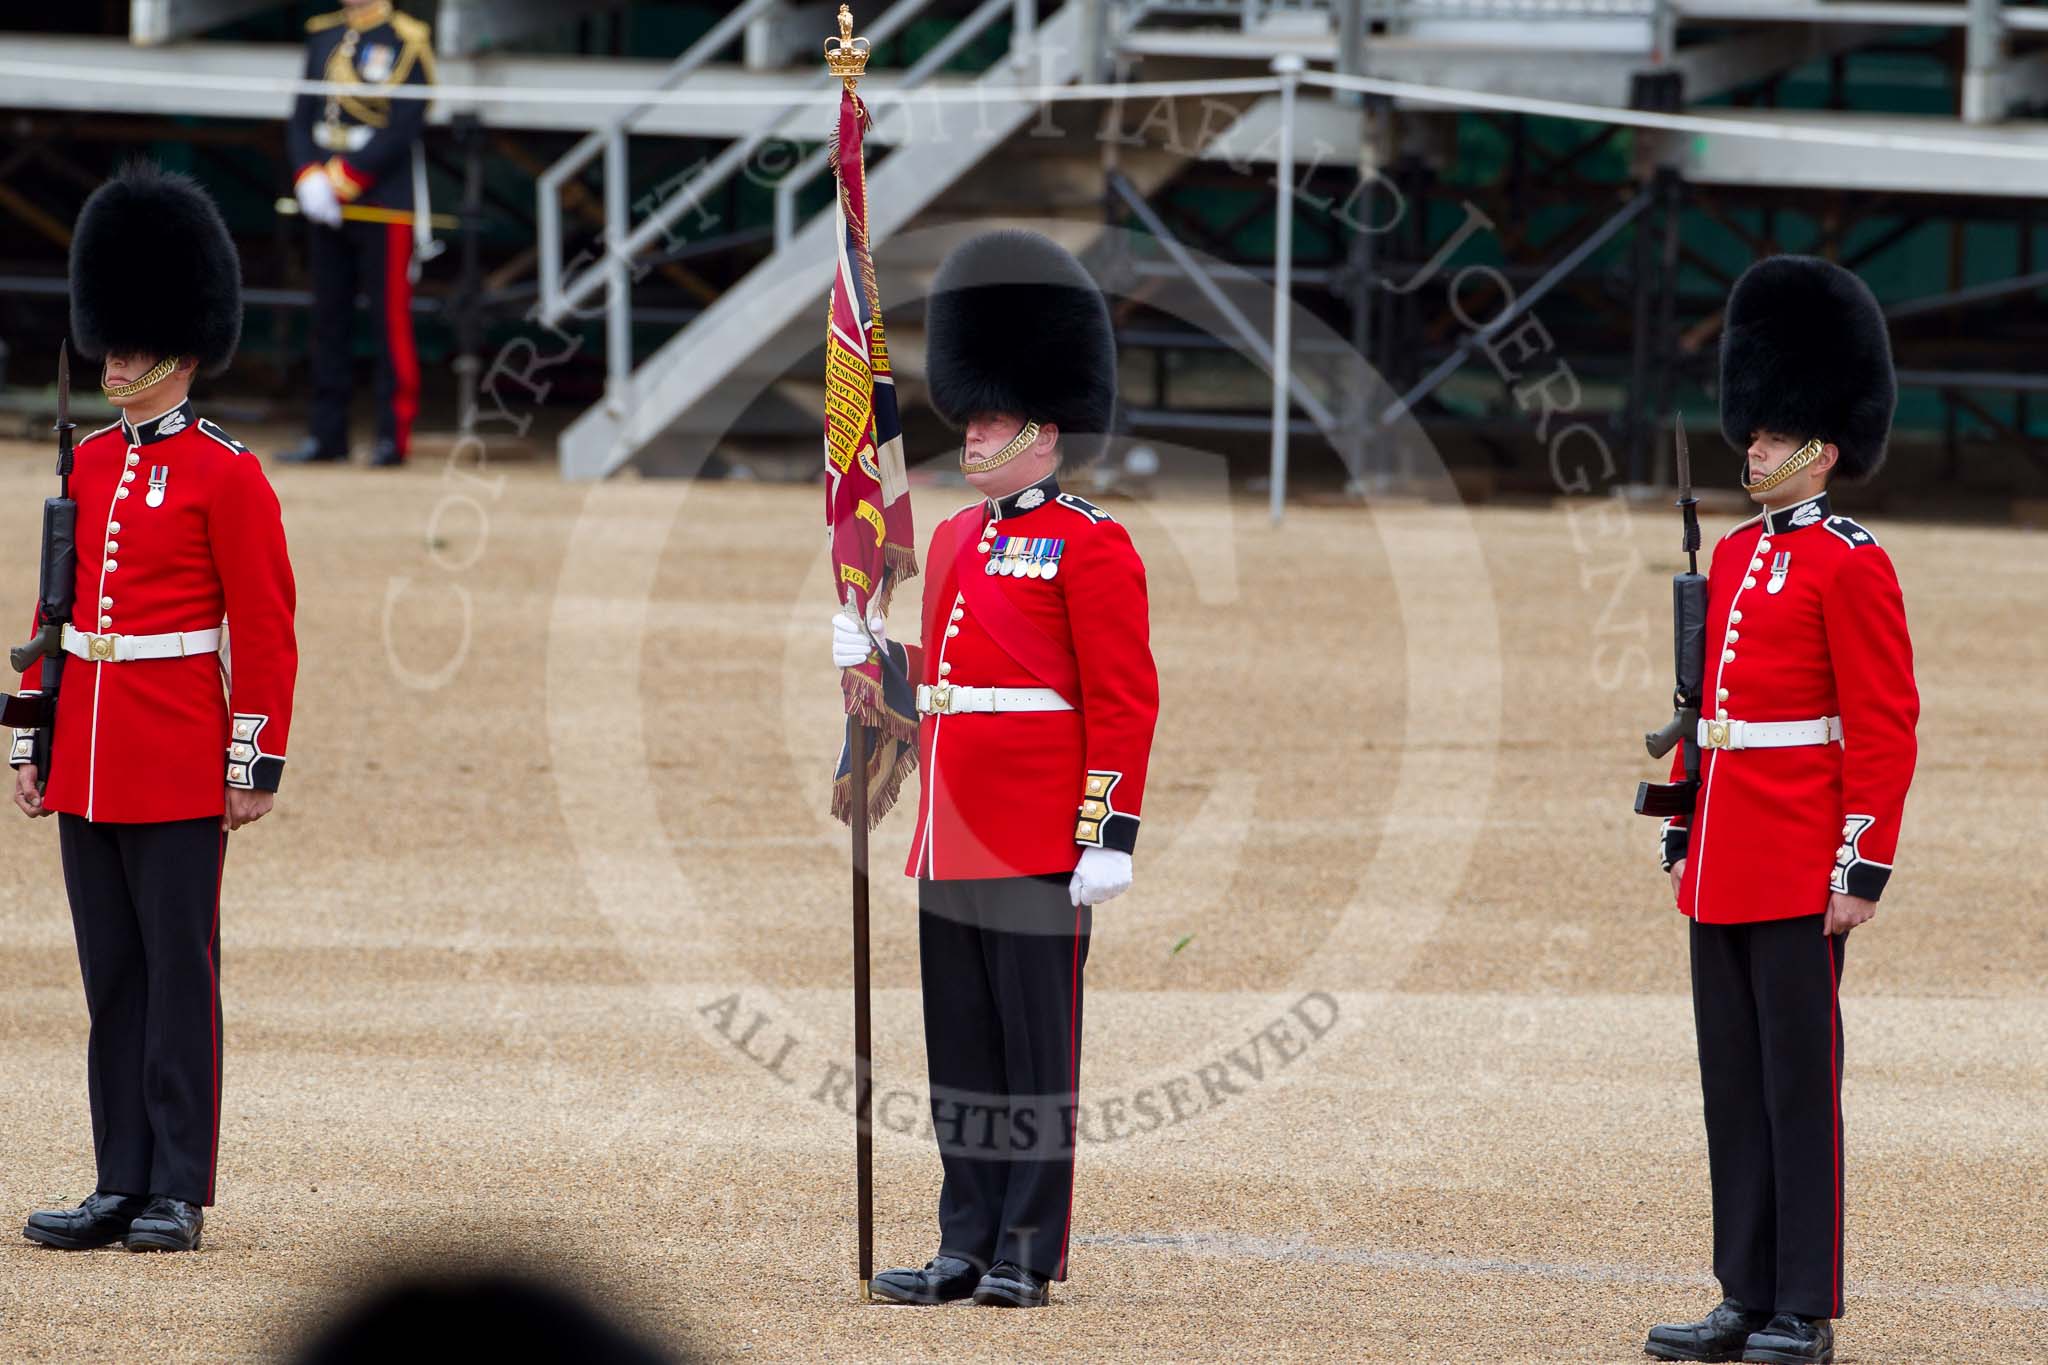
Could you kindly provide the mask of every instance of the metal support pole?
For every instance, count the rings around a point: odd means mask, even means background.
[[[1281,126],[1276,170],[1275,241],[1275,288],[1274,297],[1270,495],[1270,517],[1276,525],[1283,520],[1287,474],[1289,397],[1291,366],[1292,258],[1294,211],[1295,118],[1299,80],[1305,64],[1300,55],[1288,54],[1275,58],[1271,67],[1281,80]]]
[[[608,369],[607,402],[614,417],[626,416],[633,365],[631,342],[631,266],[627,248],[628,210],[627,144],[624,129],[614,128],[607,133],[604,156],[607,260],[607,353]]]
[[[483,297],[480,251],[480,228],[483,216],[483,139],[479,116],[471,112],[457,115],[452,121],[464,164],[461,240],[461,301],[456,312],[457,352],[454,369],[458,385],[458,424],[462,437],[474,437],[481,361]]]
[[[1010,55],[1013,66],[1021,68],[1028,64],[1036,43],[1037,13],[1036,0],[1013,0],[1013,26]]]
[[[1360,76],[1364,74],[1365,24],[1363,9],[1364,0],[1337,0],[1338,26],[1337,70],[1341,75]],[[1357,107],[1363,103],[1365,96],[1358,91],[1336,91],[1333,98],[1340,106]]]
[[[1078,0],[1081,8],[1079,68],[1081,81],[1087,84],[1102,84],[1108,79],[1110,68],[1110,52],[1108,18],[1109,0]]]
[[[2006,35],[2000,0],[1967,0],[1966,57],[1962,91],[1962,119],[1969,124],[1997,123],[2004,119],[2003,69],[2005,62]]]

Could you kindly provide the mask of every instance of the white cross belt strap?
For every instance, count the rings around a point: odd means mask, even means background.
[[[1747,722],[1736,720],[1702,720],[1698,722],[1697,741],[1702,748],[1727,749],[1800,747],[1840,742],[1843,733],[1840,717],[1831,716],[1807,721],[1773,722]]]
[[[223,634],[219,628],[188,632],[146,635],[90,634],[66,625],[62,633],[62,645],[67,652],[89,662],[125,662],[218,654]]]
[[[990,688],[943,684],[918,685],[915,703],[920,714],[943,715],[966,713],[1034,712],[1071,711],[1073,706],[1053,688]]]

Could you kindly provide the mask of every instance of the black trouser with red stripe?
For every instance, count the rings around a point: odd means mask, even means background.
[[[218,817],[164,823],[112,824],[59,815],[62,860],[90,1017],[88,1078],[99,1190],[136,1195],[165,1195],[203,1206],[213,1203],[221,1074],[218,906],[227,837]]]
[[[390,442],[404,456],[418,408],[419,372],[411,312],[412,292],[409,270],[414,236],[410,225],[345,221],[339,229],[312,224],[310,256],[314,287],[312,435],[322,454],[341,456],[348,452],[348,423],[353,383],[353,330],[356,297],[366,298],[375,333],[377,440]]]
[[[1691,926],[1692,978],[1712,1185],[1715,1272],[1726,1294],[1753,1309],[1832,1319],[1842,1315],[1843,1193],[1840,1085],[1843,1058],[1839,990],[1847,937],[1822,935],[1820,914],[1751,924]]]
[[[963,1258],[983,1269],[1006,1260],[1046,1278],[1064,1280],[1071,1221],[1082,1009],[1082,981],[1093,911],[1069,902],[1069,873],[1055,876],[939,881],[921,879],[919,928],[922,990],[933,1121],[945,1171],[940,1201],[941,1253]]]

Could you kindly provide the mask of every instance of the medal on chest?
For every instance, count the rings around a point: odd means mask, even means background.
[[[1772,595],[1780,593],[1783,589],[1789,569],[1790,551],[1777,551],[1774,556],[1769,581],[1765,590]]]
[[[1044,579],[1051,580],[1057,576],[1064,547],[1064,539],[999,536],[994,540],[985,569],[987,575]]]
[[[168,465],[156,465],[151,468],[150,479],[145,504],[151,508],[158,508],[163,505],[166,495],[169,470]]]
[[[364,81],[373,84],[383,84],[390,78],[394,67],[396,52],[390,44],[372,43],[363,48],[358,68]]]

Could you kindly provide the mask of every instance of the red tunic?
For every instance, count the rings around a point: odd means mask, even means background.
[[[190,402],[134,428],[124,421],[94,433],[78,444],[71,488],[78,510],[75,625],[80,631],[143,636],[211,630],[231,621],[231,638],[221,654],[95,663],[72,655],[65,662],[45,806],[103,822],[146,823],[220,816],[227,786],[276,791],[286,751],[297,665],[294,619],[296,596],[277,499],[257,458],[213,423],[195,417]],[[40,664],[22,683],[32,693],[40,683]],[[231,699],[223,675],[231,671]]]
[[[1750,722],[1807,721],[1840,716],[1841,742],[1782,748],[1704,749],[1700,792],[1691,819],[1666,822],[1665,857],[1686,859],[1677,906],[1702,923],[1743,923],[1821,914],[1834,890],[1876,901],[1889,877],[1915,761],[1919,704],[1901,592],[1892,562],[1868,531],[1847,517],[1832,516],[1826,494],[1739,525],[1715,546],[1709,575],[1704,716]]]
[[[937,527],[926,561],[922,647],[906,647],[909,674],[916,682],[978,687],[1054,688],[1075,706],[1074,710],[925,716],[919,733],[920,801],[907,875],[953,880],[1072,872],[1083,846],[1133,850],[1159,703],[1143,564],[1127,532],[1105,513],[1047,479],[996,504],[985,501],[964,509]],[[1022,557],[1058,565],[1052,576],[986,572],[1014,537]]]

